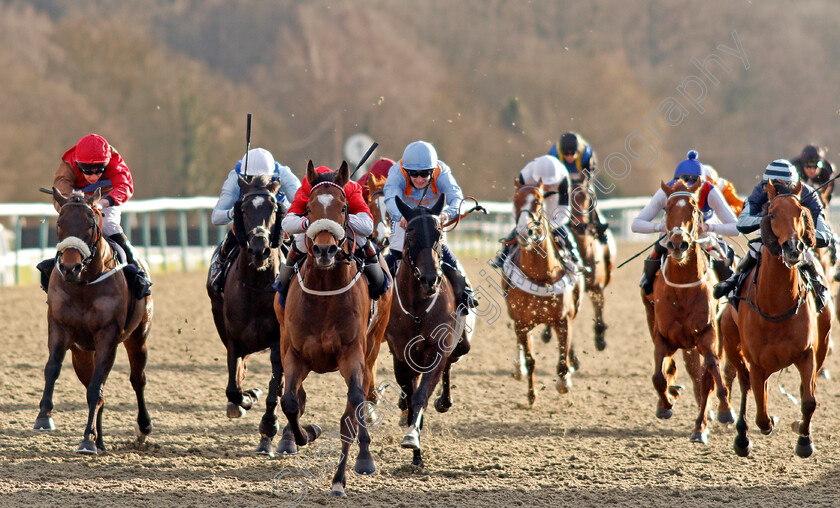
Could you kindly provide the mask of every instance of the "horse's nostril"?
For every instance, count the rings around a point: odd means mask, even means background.
[[[262,256],[265,258],[269,257],[270,253],[270,249],[269,248],[265,248],[264,250],[263,248]]]
[[[673,250],[674,248],[673,242],[669,241],[666,244],[666,248],[669,250]]]
[[[687,242],[683,241],[680,245],[680,249],[681,251],[685,251],[688,249],[689,245]]]
[[[328,249],[327,254],[330,256],[334,256],[337,252],[338,251],[338,247],[335,245],[330,245]]]

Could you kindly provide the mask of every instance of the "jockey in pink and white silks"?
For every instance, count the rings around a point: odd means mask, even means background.
[[[423,141],[415,141],[406,146],[402,158],[391,167],[383,190],[387,209],[391,222],[390,251],[385,257],[392,274],[396,273],[397,261],[402,258],[406,223],[396,204],[396,195],[400,197],[407,205],[413,208],[419,206],[430,207],[440,195],[445,195],[445,207],[439,216],[442,224],[458,216],[463,194],[448,165],[438,159],[436,150],[430,143]],[[443,259],[441,269],[451,284],[459,307],[467,309],[476,307],[477,303],[474,298],[462,266],[446,243],[444,234],[442,240]]]
[[[712,256],[712,265],[719,280],[726,280],[732,272],[731,265],[734,260],[734,250],[721,239],[711,236],[718,235],[737,237],[739,233],[736,225],[737,218],[719,189],[703,178],[704,172],[696,151],[692,150],[687,153],[687,158],[677,165],[673,179],[667,184],[671,186],[678,180],[682,180],[688,187],[699,181],[703,182],[699,192],[698,199],[703,219],[702,231],[700,241],[708,241],[707,251],[717,250],[718,256]],[[662,262],[662,256],[666,253],[667,231],[665,231],[665,222],[654,222],[655,217],[666,207],[667,198],[661,187],[632,223],[631,230],[636,233],[661,233],[661,239],[654,247],[653,251],[644,262],[644,274],[640,284],[646,295],[651,295],[653,288],[653,282]]]

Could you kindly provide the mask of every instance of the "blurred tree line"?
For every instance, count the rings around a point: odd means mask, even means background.
[[[366,131],[381,144],[376,155],[398,159],[406,143],[420,138],[431,141],[458,176],[466,193],[485,199],[508,199],[513,178],[528,160],[543,153],[566,130],[577,130],[593,144],[602,162],[612,152],[628,153],[628,135],[645,132],[657,156],[645,164],[634,159],[631,173],[616,181],[615,195],[649,195],[692,147],[745,193],[770,159],[793,156],[812,140],[826,146],[837,160],[840,37],[831,20],[840,19],[840,4],[826,0],[748,2],[663,0],[574,2],[565,0],[423,0],[418,2],[295,0],[0,0],[0,97],[0,201],[38,201],[37,186],[49,184],[62,152],[89,131],[105,135],[133,168],[138,198],[216,194],[223,178],[245,150],[245,113],[254,113],[252,146],[263,146],[300,175],[307,161],[337,167],[344,137]],[[701,113],[677,92],[690,76],[704,77],[691,60],[720,56],[731,72],[715,67],[718,85],[706,81]],[[678,124],[669,125],[658,109],[669,96],[681,102],[688,112]],[[719,50],[721,44],[734,49],[733,30],[742,44],[750,66]]]

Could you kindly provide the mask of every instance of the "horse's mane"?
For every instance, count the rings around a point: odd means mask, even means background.
[[[84,191],[76,189],[74,189],[68,199],[68,201],[86,203]]]
[[[317,178],[314,181],[310,182],[310,187],[313,187],[318,184],[325,182],[334,182],[337,175],[336,171],[328,171],[330,172],[319,173]]]
[[[271,183],[272,179],[272,175],[261,174],[252,176],[248,178],[248,183],[251,187],[258,188],[265,188]]]

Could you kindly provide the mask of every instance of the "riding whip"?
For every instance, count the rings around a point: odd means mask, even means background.
[[[378,142],[374,142],[360,160],[357,165],[354,171],[350,176],[349,179],[352,180],[355,174],[364,164],[378,146]]]
[[[800,202],[804,201],[813,194],[817,193],[818,191],[830,183],[840,178],[840,171],[838,174],[814,189],[809,193],[804,196],[800,199]]]
[[[622,267],[626,264],[639,256],[655,245],[660,242],[661,238],[659,238],[650,245],[644,248],[644,249],[628,259],[621,263],[616,269],[618,269]]]
[[[251,113],[248,113],[247,116],[246,142],[246,151],[243,172],[244,177],[247,177],[248,153],[250,149],[251,131],[251,121],[252,117]]]

